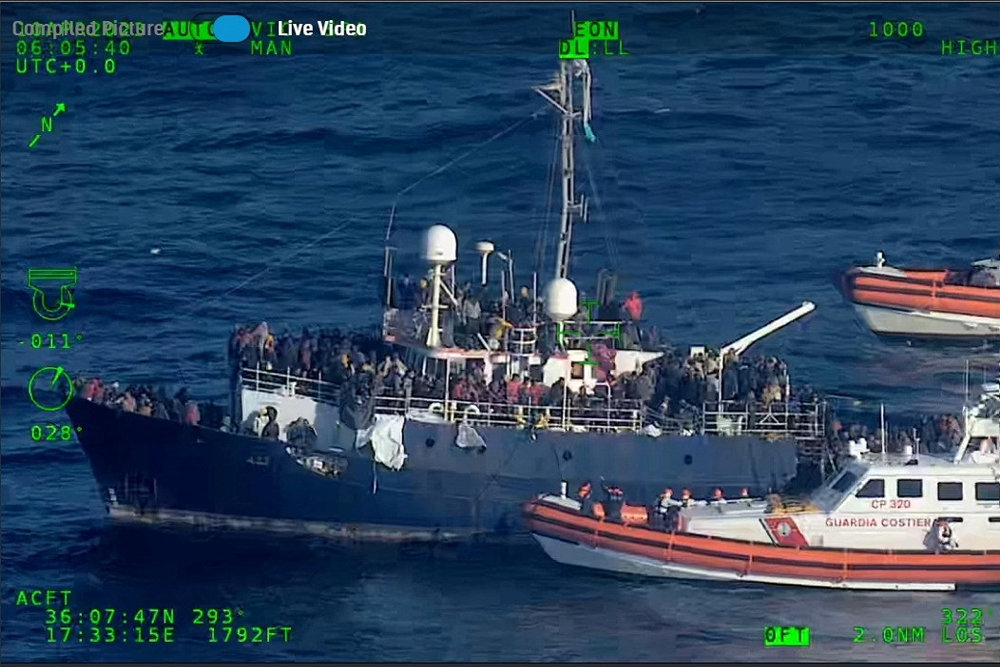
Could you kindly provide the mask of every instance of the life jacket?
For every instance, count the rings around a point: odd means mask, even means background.
[[[508,403],[519,403],[519,398],[520,390],[522,383],[519,379],[516,381],[512,380],[507,383],[506,391]]]
[[[621,518],[624,523],[631,524],[644,524],[648,523],[649,517],[647,508],[643,506],[639,506],[624,504],[621,509]]]
[[[634,320],[640,320],[643,308],[642,302],[637,292],[633,292],[624,302],[624,306],[630,317]]]

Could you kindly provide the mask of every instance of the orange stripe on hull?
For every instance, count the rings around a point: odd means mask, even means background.
[[[914,583],[1000,584],[1000,552],[934,554],[921,552],[857,551],[816,547],[796,548],[693,534],[667,533],[644,527],[631,527],[597,520],[560,508],[537,504],[528,509],[530,530],[540,535],[670,563],[720,571],[801,578],[806,579],[842,579]]]
[[[906,277],[882,276],[862,273],[852,270],[844,275],[844,294],[847,299],[856,303],[894,308],[929,311],[994,318],[1000,318],[1000,290],[992,288],[945,284],[941,282],[946,272],[908,272]]]

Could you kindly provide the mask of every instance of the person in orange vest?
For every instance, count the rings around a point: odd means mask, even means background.
[[[580,504],[580,513],[589,516],[594,516],[594,502],[591,494],[592,490],[592,486],[590,481],[585,481],[579,488],[577,493]]]
[[[602,488],[606,497],[604,503],[606,519],[617,522],[622,522],[622,508],[624,504],[624,495],[622,490],[618,487],[614,485],[607,486],[602,483]]]
[[[633,322],[638,322],[641,318],[643,305],[640,297],[638,291],[632,291],[623,304],[624,309]]]

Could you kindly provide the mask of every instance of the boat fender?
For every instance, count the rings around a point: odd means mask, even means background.
[[[444,414],[444,408],[443,404],[439,402],[436,402],[431,404],[428,408],[428,413],[435,413]]]
[[[470,415],[480,415],[481,413],[480,409],[474,404],[470,404],[464,409],[463,414],[463,420],[469,420]]]

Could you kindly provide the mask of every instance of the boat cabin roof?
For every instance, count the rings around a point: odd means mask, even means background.
[[[813,493],[811,500],[828,512],[855,498],[910,497],[922,497],[924,493],[923,486],[937,486],[937,500],[961,501],[965,497],[970,497],[974,491],[953,490],[967,482],[975,483],[975,496],[977,501],[990,500],[1000,500],[1000,480],[995,466],[973,463],[953,463],[949,460],[923,455],[916,464],[900,464],[853,462],[848,465],[822,487]],[[933,491],[928,491],[931,498],[935,497]],[[902,489],[907,489],[906,495],[902,495]],[[958,497],[945,497],[952,493]]]

